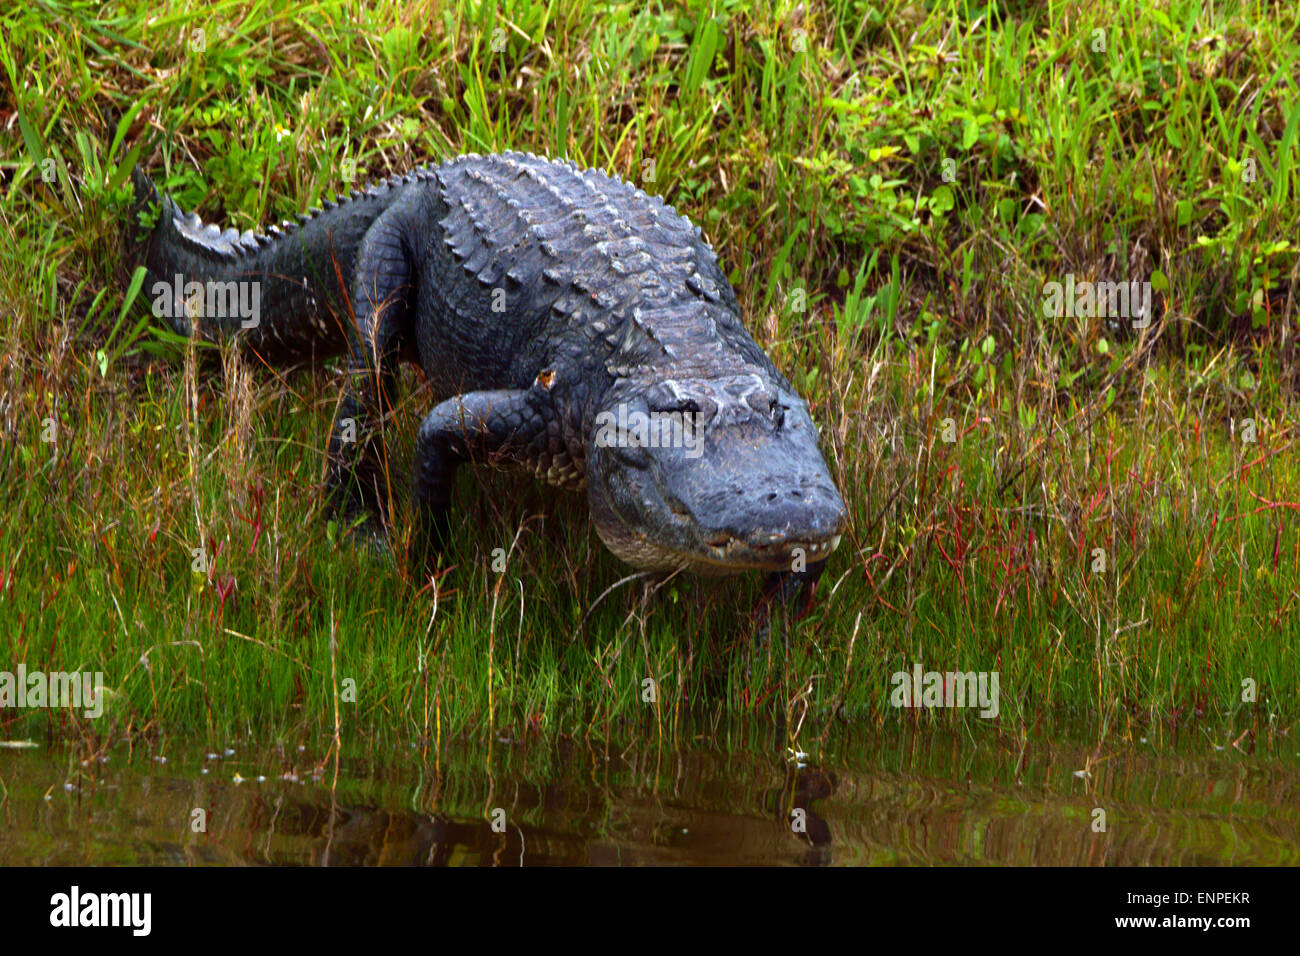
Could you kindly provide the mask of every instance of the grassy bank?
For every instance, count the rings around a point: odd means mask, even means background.
[[[305,736],[334,730],[441,736],[465,730],[609,735],[616,726],[669,735],[683,711],[776,718],[801,743],[839,712],[869,726],[966,718],[890,708],[889,675],[910,669],[999,671],[1001,725],[1029,738],[1063,716],[1120,735],[1197,720],[1219,745],[1290,732],[1297,715],[1300,517],[1296,282],[1300,176],[1297,15],[1293,5],[1118,4],[783,3],[775,15],[740,4],[385,4],[358,14],[337,5],[228,2],[160,14],[146,4],[36,4],[0,14],[3,30],[0,448],[0,668],[104,671],[109,719],[88,721],[69,711],[0,710],[0,738],[43,734],[101,742],[128,734]],[[275,377],[228,354],[181,345],[127,295],[118,237],[130,165],[141,160],[182,205],[244,230],[294,214],[349,186],[462,152],[511,148],[565,156],[634,180],[701,224],[721,256],[755,334],[809,400],[854,520],[808,616],[754,642],[757,580],[636,577],[601,549],[583,504],[513,475],[464,474],[457,497],[464,524],[449,570],[433,583],[412,578],[392,559],[362,550],[317,505],[338,381],[326,375]],[[1149,282],[1147,315],[1043,314],[1052,283]],[[410,436],[429,403],[408,373],[398,432]]]

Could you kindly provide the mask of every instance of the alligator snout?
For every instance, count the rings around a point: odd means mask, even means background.
[[[801,556],[809,563],[820,562],[835,549],[848,525],[847,511],[839,492],[831,485],[820,482],[799,482],[756,487],[734,486],[731,494],[695,516],[701,520],[701,539],[716,560],[728,563],[738,562],[767,567],[788,566]]]

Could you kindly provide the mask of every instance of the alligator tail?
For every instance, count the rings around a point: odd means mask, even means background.
[[[196,213],[184,214],[169,196],[160,197],[151,179],[137,167],[132,175],[135,197],[126,236],[128,262],[147,267],[143,292],[155,315],[168,321],[177,333],[212,340],[234,339],[270,364],[281,365],[322,360],[346,352],[354,324],[350,302],[356,254],[368,229],[416,175],[398,176],[300,216],[298,223],[286,222],[263,233],[241,232],[203,223]],[[140,214],[151,207],[162,208],[152,230],[141,224]]]

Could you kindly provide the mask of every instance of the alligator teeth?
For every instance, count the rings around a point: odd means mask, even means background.
[[[805,548],[806,553],[811,554],[818,554],[833,551],[840,543],[842,536],[837,534],[827,541],[807,544]]]

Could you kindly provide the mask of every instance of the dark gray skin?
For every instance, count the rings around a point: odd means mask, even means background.
[[[814,582],[848,524],[844,503],[826,467],[806,405],[744,328],[735,295],[700,230],[662,201],[603,173],[520,153],[462,157],[391,179],[262,236],[205,226],[166,199],[153,231],[135,238],[131,254],[148,268],[145,293],[159,280],[260,282],[261,316],[258,326],[242,330],[239,318],[173,319],[178,333],[238,339],[249,352],[275,366],[348,355],[350,375],[329,448],[330,485],[347,513],[385,514],[382,425],[389,410],[397,361],[419,361],[436,400],[419,429],[413,488],[419,521],[413,557],[434,556],[449,534],[451,479],[466,461],[524,468],[558,486],[587,491],[592,521],[608,549],[636,567],[722,573],[756,570],[782,572],[781,588]],[[635,439],[600,428],[621,412],[685,414],[702,434],[703,447],[636,447]],[[148,178],[136,171],[137,210],[159,200]]]

